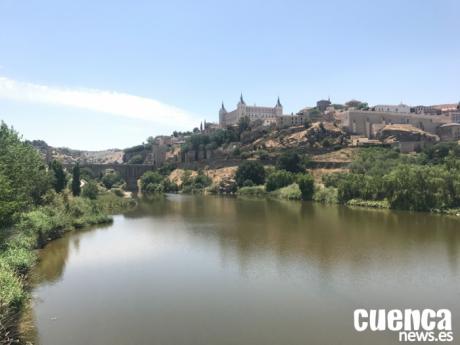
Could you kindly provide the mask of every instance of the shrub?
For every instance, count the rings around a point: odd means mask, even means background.
[[[162,193],[163,191],[163,186],[160,184],[163,182],[164,178],[161,174],[156,171],[146,171],[142,176],[140,180],[141,190],[146,193]]]
[[[301,200],[302,196],[302,193],[297,183],[294,183],[287,186],[274,191],[272,194],[274,196],[281,199],[294,200]]]
[[[263,165],[259,161],[255,161],[251,160],[252,161],[245,161],[240,164],[237,170],[235,175],[235,179],[238,185],[239,186],[243,186],[246,180],[250,180],[256,185],[262,185],[265,181],[265,171]]]
[[[143,186],[142,188],[142,192],[149,194],[158,193],[162,193],[164,192],[163,185],[160,183],[157,184],[153,183],[148,183],[148,184]]]
[[[156,184],[158,184],[162,182],[163,178],[163,176],[157,172],[155,171],[148,171],[144,173],[141,178],[141,187],[151,183]]]
[[[277,163],[277,168],[280,170],[285,170],[294,173],[300,172],[304,170],[304,168],[301,163],[301,159],[299,155],[297,153],[293,152],[288,152],[284,153],[278,158]]]
[[[164,192],[170,193],[174,193],[178,192],[179,188],[177,184],[171,181],[167,178],[166,178],[162,181],[162,185]]]
[[[113,188],[112,187],[111,192],[118,197],[124,197],[125,195],[124,191],[122,189],[118,188]]]
[[[231,179],[223,179],[217,184],[212,185],[212,186],[208,189],[210,193],[219,194],[233,194],[237,192],[237,185],[235,181]]]
[[[268,151],[261,149],[256,151],[258,155],[260,160],[268,160],[270,157]]]
[[[206,187],[210,186],[212,182],[211,178],[206,175],[200,170],[196,176],[192,177],[190,171],[185,171],[182,177],[182,192],[187,193],[197,193],[195,192],[201,193]]]
[[[243,187],[250,187],[254,186],[254,184],[252,180],[246,180],[245,182],[244,180]]]
[[[283,170],[277,170],[268,175],[266,183],[266,190],[270,192],[275,190],[289,185],[293,183],[295,178],[294,174],[290,172]]]
[[[29,267],[33,264],[36,258],[35,254],[30,249],[30,247],[26,246],[10,246],[2,253],[0,257],[0,261],[6,264],[17,273],[22,274],[26,272]]]
[[[193,187],[196,189],[203,188],[204,188],[211,185],[212,181],[211,178],[206,175],[202,172],[199,172],[192,180]]]
[[[123,180],[119,172],[113,171],[109,171],[104,174],[104,175],[101,180],[103,184],[107,189],[111,189],[113,187],[119,186],[123,184]]]
[[[11,268],[4,262],[0,261],[0,287],[1,285],[0,294],[0,307],[11,306],[19,306],[23,300],[25,296],[25,292],[23,290],[23,286],[19,278]]]
[[[243,187],[239,189],[238,188],[237,194],[238,196],[253,197],[263,197],[267,195],[267,193],[264,186],[260,186],[247,187]]]
[[[251,157],[252,157],[252,153],[248,151],[244,151],[243,153],[242,151],[240,155],[241,159],[247,159]]]
[[[313,198],[314,201],[326,204],[334,204],[338,203],[338,197],[337,188],[331,187],[325,187],[323,188],[316,188],[314,193]]]
[[[296,179],[296,181],[298,185],[301,192],[302,198],[302,200],[311,200],[313,196],[314,192],[314,180],[310,173],[306,174],[299,174]]]
[[[380,208],[385,209],[390,207],[390,204],[385,200],[368,200],[356,199],[352,199],[348,201],[346,205],[348,206],[367,207],[376,208]]]
[[[99,190],[96,182],[94,181],[90,181],[86,183],[82,189],[81,196],[86,198],[95,200],[96,199],[99,192]]]

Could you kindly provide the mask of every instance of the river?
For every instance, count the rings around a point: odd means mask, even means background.
[[[417,308],[449,308],[452,312],[455,341],[460,339],[455,330],[460,328],[460,219],[427,214],[350,208],[309,203],[268,200],[251,200],[205,196],[170,195],[166,198],[141,205],[136,211],[115,217],[112,225],[71,233],[47,245],[40,253],[40,262],[32,274],[34,282],[32,309],[27,318],[35,328],[28,336],[40,345],[107,345],[194,344],[198,345],[241,344],[260,345],[283,344],[398,344],[397,332],[356,332],[353,327],[353,311],[357,308]]]

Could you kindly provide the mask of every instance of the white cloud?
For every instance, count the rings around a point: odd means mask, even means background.
[[[139,119],[167,126],[176,125],[181,128],[192,128],[196,123],[198,117],[184,110],[158,101],[153,99],[112,91],[93,89],[75,89],[51,87],[27,82],[21,82],[0,76],[0,98],[23,102],[29,102],[78,108],[130,118]]]

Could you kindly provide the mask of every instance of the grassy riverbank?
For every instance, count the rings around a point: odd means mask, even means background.
[[[0,127],[0,345],[18,343],[17,325],[19,312],[28,299],[27,284],[27,274],[37,259],[35,250],[68,231],[91,225],[111,222],[111,215],[131,207],[136,202],[132,199],[124,198],[109,191],[96,181],[86,178],[85,182],[80,181],[80,168],[75,168],[72,175],[64,171],[61,164],[55,161],[47,166],[35,149],[23,140],[17,132],[2,123]]]
[[[22,306],[28,301],[29,295],[27,289],[27,274],[37,261],[36,249],[43,247],[47,242],[60,237],[66,232],[97,224],[110,223],[112,219],[109,214],[120,212],[133,206],[134,200],[118,197],[111,193],[106,193],[93,200],[81,197],[74,197],[64,194],[54,195],[53,199],[45,206],[41,206],[20,215],[18,222],[10,228],[0,247],[0,340],[0,344],[13,344],[18,338],[16,327],[18,320],[18,313]]]

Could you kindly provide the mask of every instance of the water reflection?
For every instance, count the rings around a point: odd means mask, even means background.
[[[214,197],[194,197],[173,195],[166,199],[160,199],[152,204],[144,203],[138,210],[126,217],[144,217],[146,213],[155,217],[187,222],[187,231],[192,231],[196,236],[213,237],[218,241],[223,251],[228,246],[236,249],[241,257],[250,256],[256,251],[267,250],[281,260],[285,258],[303,256],[322,263],[325,268],[330,265],[348,263],[354,265],[366,265],[377,259],[384,259],[397,262],[408,258],[413,250],[439,250],[438,246],[445,246],[444,252],[449,260],[453,273],[457,273],[460,235],[460,222],[456,218],[419,213],[399,212],[385,210],[353,209],[337,206],[324,206],[318,204],[271,200],[248,200]]]
[[[379,210],[353,209],[309,203],[196,196],[172,195],[140,204],[139,208],[123,216],[116,217],[113,226],[82,232],[76,232],[49,244],[41,253],[41,261],[34,273],[36,280],[34,311],[38,333],[37,339],[42,344],[224,344],[295,344],[316,343],[390,344],[397,342],[393,335],[357,334],[350,327],[352,309],[363,306],[398,307],[448,306],[455,313],[460,313],[460,279],[458,269],[460,238],[459,219],[425,214]]]

